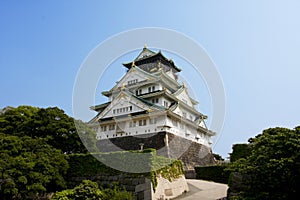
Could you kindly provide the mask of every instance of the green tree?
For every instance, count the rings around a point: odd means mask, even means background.
[[[251,152],[249,156],[245,158],[242,158],[230,164],[230,170],[241,174],[247,178],[244,183],[246,187],[240,192],[239,197],[243,199],[273,199],[293,199],[294,197],[299,195],[300,173],[300,141],[299,137],[300,131],[300,127],[297,127],[293,130],[285,128],[272,128],[265,130],[260,134],[251,140]]]
[[[101,194],[102,194],[99,188],[98,189],[98,184],[89,180],[83,180],[83,182],[79,185],[72,189],[64,190],[60,192],[57,192],[52,199],[55,200],[101,200]]]
[[[79,185],[72,189],[64,190],[60,192],[57,192],[52,199],[53,200],[132,200],[133,198],[131,194],[131,193],[125,191],[121,191],[119,187],[115,185],[111,188],[103,189],[102,192],[99,188],[97,183],[89,180],[83,180],[83,182]]]
[[[233,162],[241,158],[246,158],[250,155],[251,151],[251,145],[249,144],[234,144],[232,147],[232,153],[230,153],[230,162]]]
[[[96,151],[96,133],[86,126],[87,125],[79,120],[75,120],[64,113],[64,111],[56,107],[51,108],[39,108],[28,106],[20,106],[17,108],[11,108],[7,110],[4,114],[0,115],[0,132],[10,135],[13,135],[21,137],[24,136],[29,136],[35,138],[43,138],[47,139],[47,143],[67,154],[74,153],[84,153],[88,152],[84,144],[88,146],[90,151]]]
[[[64,156],[60,150],[55,149],[46,143],[44,139],[39,138],[35,139],[27,136],[23,137],[12,136],[3,134],[0,134],[0,180],[1,182],[0,199],[26,199],[35,197],[46,192],[52,192],[65,187],[65,182],[63,176],[67,172],[68,164]]]
[[[224,160],[221,155],[214,153],[213,154],[213,155],[216,161],[224,161]]]

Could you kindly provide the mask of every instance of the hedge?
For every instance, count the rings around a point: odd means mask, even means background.
[[[212,166],[201,166],[195,167],[196,174],[196,178],[199,179],[207,180],[216,182],[221,183],[228,184],[229,177],[230,175],[230,171],[225,171],[226,167],[225,165],[216,165]]]
[[[130,173],[130,169],[137,170],[143,172],[137,175],[143,175],[150,178],[153,184],[153,188],[155,189],[157,182],[156,178],[157,174],[161,174],[165,178],[169,180],[175,179],[184,174],[182,162],[174,159],[167,158],[160,156],[156,156],[156,152],[155,149],[146,149],[143,151],[124,151],[108,153],[86,154],[76,154],[66,155],[69,163],[69,168],[67,173],[67,177],[89,177],[101,174],[111,175],[115,175],[125,173]],[[109,162],[115,162],[113,166],[118,165],[119,168],[125,168],[129,172],[125,172],[117,170],[107,166],[98,160],[104,160],[109,158]],[[131,155],[135,152],[134,156]]]

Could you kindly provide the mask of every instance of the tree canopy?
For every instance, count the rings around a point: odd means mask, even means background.
[[[271,128],[263,131],[263,133],[258,135],[250,140],[251,150],[250,155],[245,158],[242,158],[230,164],[230,170],[241,174],[248,177],[245,182],[246,187],[240,192],[239,196],[243,199],[293,199],[297,192],[300,181],[300,141],[299,137],[300,131],[300,127],[296,127],[295,129],[281,128]]]
[[[26,136],[22,137],[10,136],[4,134],[0,134],[0,176],[1,186],[0,195],[1,199],[22,199],[31,198],[44,193],[58,190],[65,187],[65,182],[63,176],[66,172],[68,164],[64,156],[59,149],[55,149],[46,143],[44,139],[36,138],[36,139]]]
[[[86,153],[87,151],[86,147],[84,146],[83,142],[88,146],[90,151],[96,151],[96,133],[87,127],[84,123],[79,120],[75,120],[64,113],[64,111],[56,107],[43,108],[39,108],[28,106],[20,106],[16,108],[11,108],[7,110],[7,111],[0,115],[0,132],[4,133],[8,135],[13,135],[21,137],[26,136],[34,138],[45,138],[49,144],[55,148],[62,150],[63,153]]]
[[[241,158],[245,158],[249,156],[251,152],[251,146],[252,145],[244,143],[246,144],[234,144],[232,147],[232,153],[230,153],[230,162],[233,162]]]
[[[0,199],[33,199],[43,194],[63,189],[66,185],[64,176],[68,168],[68,163],[65,154],[82,153],[87,153],[88,151],[96,151],[96,139],[95,132],[88,128],[86,124],[79,120],[75,120],[64,113],[64,111],[56,107],[51,108],[39,108],[28,106],[20,106],[16,108],[11,107],[1,110],[0,115]],[[87,151],[85,144],[89,148]]]

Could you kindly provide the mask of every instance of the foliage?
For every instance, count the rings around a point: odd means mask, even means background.
[[[213,166],[199,166],[195,167],[196,174],[196,178],[199,179],[207,180],[216,182],[221,183],[225,183],[227,185],[230,173],[231,172],[225,171],[226,167],[226,165],[215,165]]]
[[[230,162],[233,162],[241,158],[246,158],[250,155],[251,151],[251,145],[249,144],[234,144],[232,147],[232,153],[230,153]]]
[[[89,180],[83,180],[81,184],[72,189],[64,190],[60,192],[57,192],[52,199],[55,200],[96,200],[100,200],[102,194],[99,188],[98,189],[98,184]]]
[[[224,160],[221,155],[214,153],[213,152],[213,157],[214,155],[215,160],[220,161],[224,161]]]
[[[28,106],[20,106],[16,108],[11,108],[7,110],[4,114],[0,115],[0,132],[10,135],[13,135],[21,137],[24,136],[43,138],[47,139],[47,143],[58,149],[61,149],[63,152],[68,154],[73,153],[86,153],[87,151],[86,147],[83,145],[82,140],[89,146],[90,151],[97,150],[95,145],[96,141],[95,133],[90,129],[82,122],[78,120],[75,120],[64,113],[64,111],[56,107],[43,108],[39,108]],[[81,136],[82,142],[80,139]]]
[[[119,187],[118,183],[114,183],[111,188],[102,189],[101,191],[102,191],[101,199],[104,200],[132,200],[134,199],[131,193],[126,191],[127,190],[121,190],[120,185]]]
[[[97,183],[89,180],[83,180],[81,184],[72,189],[64,190],[60,192],[57,192],[52,199],[55,200],[129,200],[133,199],[132,194],[128,192],[124,191],[123,191],[116,185],[115,184],[112,188],[108,188],[100,190]]]
[[[244,183],[247,187],[241,191],[239,197],[246,199],[293,199],[299,192],[298,187],[300,183],[300,141],[299,137],[300,131],[300,127],[296,127],[295,129],[279,128],[272,128],[265,130],[260,134],[251,140],[251,154],[246,158],[240,159],[230,164],[230,170],[244,175],[248,177],[246,182]]]
[[[68,164],[64,156],[60,150],[54,149],[46,143],[44,139],[34,139],[27,136],[23,137],[11,136],[3,134],[0,134],[0,175],[1,183],[0,199],[22,199],[31,198],[40,194],[57,190],[65,187],[65,182],[63,176],[68,168]]]
[[[132,151],[130,152],[124,151],[109,153],[85,154],[72,154],[68,155],[68,160],[70,167],[67,174],[67,177],[89,177],[95,175],[103,174],[110,175],[116,175],[121,173],[125,173],[109,167],[102,163],[97,159],[103,160],[108,159],[112,162],[117,162],[115,163],[127,169],[131,168],[136,170],[143,169],[142,173],[136,175],[143,175],[150,178],[153,184],[153,188],[155,189],[157,182],[156,178],[157,174],[161,174],[165,178],[171,181],[179,177],[184,174],[182,162],[180,161],[155,155],[155,149],[146,149],[143,151]],[[136,153],[133,157],[132,153]]]
[[[68,161],[70,166],[71,166],[68,170],[67,177],[88,177],[93,175],[100,174],[104,173],[108,175],[112,175],[119,174],[120,172],[107,166],[98,160],[91,154],[72,154],[68,155]]]

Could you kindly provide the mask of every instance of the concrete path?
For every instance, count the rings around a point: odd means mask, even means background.
[[[222,184],[208,181],[199,180],[191,179],[187,179],[188,186],[190,191],[184,194],[179,197],[175,198],[177,200],[203,200],[216,200],[221,198],[226,197],[226,195],[228,187],[226,184]]]

